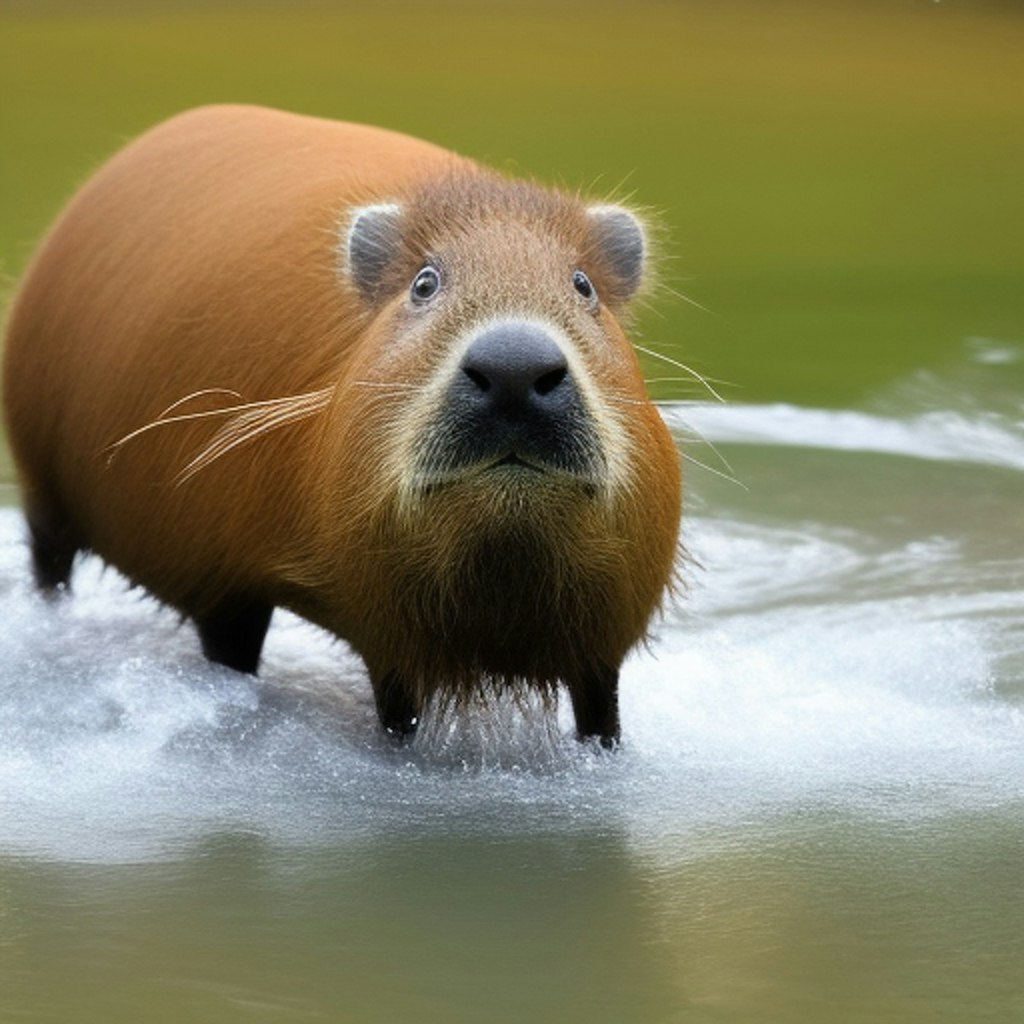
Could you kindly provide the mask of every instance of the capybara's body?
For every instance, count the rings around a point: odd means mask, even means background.
[[[384,727],[408,734],[435,693],[460,697],[508,686],[568,687],[581,736],[618,737],[617,672],[626,652],[643,636],[673,573],[680,509],[679,461],[617,320],[641,280],[645,238],[632,214],[501,177],[436,146],[387,131],[246,107],[224,106],[187,112],[144,135],[107,163],[75,197],[36,254],[10,312],[4,358],[4,398],[9,437],[21,475],[37,580],[51,591],[67,583],[76,551],[91,550],[195,621],[209,658],[254,672],[272,609],[285,606],[347,640],[366,661]]]

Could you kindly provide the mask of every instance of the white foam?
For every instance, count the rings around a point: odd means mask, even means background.
[[[809,409],[781,403],[765,405],[687,403],[662,407],[667,422],[675,429],[713,443],[737,443],[784,446],[852,452],[872,452],[930,460],[959,461],[1024,470],[1024,421],[997,414],[966,414],[950,411],[928,412],[905,419],[873,415],[864,412]]]
[[[1022,583],[988,577],[983,586],[908,593],[906,576],[958,560],[957,545],[937,540],[879,552],[857,534],[701,518],[688,522],[688,542],[705,567],[701,584],[664,623],[657,642],[626,664],[621,688],[625,746],[613,757],[574,743],[567,707],[553,719],[537,708],[497,707],[461,720],[432,720],[412,747],[396,750],[379,737],[362,668],[344,646],[289,615],[274,619],[260,681],[205,663],[191,629],[90,560],[81,565],[72,599],[49,604],[32,592],[18,514],[0,511],[0,851],[73,859],[121,860],[168,856],[208,830],[230,826],[291,843],[337,842],[389,828],[521,828],[525,816],[536,827],[621,830],[641,849],[684,847],[710,825],[758,820],[823,806],[867,815],[929,815],[1024,802],[1024,712],[998,676],[1009,630],[1021,626]]]

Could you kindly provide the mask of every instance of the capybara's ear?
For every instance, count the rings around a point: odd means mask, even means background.
[[[389,267],[401,244],[401,231],[402,209],[400,205],[388,203],[371,205],[354,209],[350,223],[347,238],[347,266],[354,282],[364,297],[371,299],[375,296]]]
[[[612,204],[591,205],[587,211],[593,224],[598,248],[617,280],[617,297],[624,301],[632,297],[640,287],[643,281],[647,249],[645,229],[639,219],[631,212],[623,207]]]

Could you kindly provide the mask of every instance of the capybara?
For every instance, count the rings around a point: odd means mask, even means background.
[[[532,688],[551,698],[563,685],[571,698],[578,734],[612,746],[619,740],[618,673],[626,653],[643,638],[672,578],[682,506],[678,451],[652,402],[620,321],[643,280],[648,242],[641,221],[625,209],[501,175],[439,147],[389,130],[228,104],[188,111],[149,131],[116,155],[77,193],[41,245],[14,299],[5,336],[4,397],[9,438],[21,476],[36,580],[49,593],[67,588],[76,552],[92,551],[195,623],[208,659],[254,673],[274,607],[288,608],[348,642],[366,664],[382,726],[399,737],[412,734],[427,704]]]

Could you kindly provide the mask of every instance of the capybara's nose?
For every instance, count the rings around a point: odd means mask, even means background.
[[[549,333],[538,325],[509,322],[488,327],[469,346],[460,365],[463,383],[459,390],[463,400],[469,399],[477,409],[513,416],[535,413],[557,414],[568,409],[574,402],[575,388],[563,350]]]

